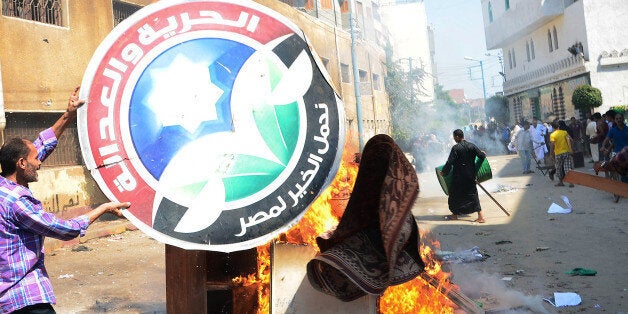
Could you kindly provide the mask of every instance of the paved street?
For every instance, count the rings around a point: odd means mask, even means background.
[[[429,230],[440,241],[442,250],[455,252],[476,247],[487,257],[483,262],[453,264],[453,279],[467,296],[482,303],[487,310],[508,309],[516,308],[520,313],[545,311],[563,313],[604,311],[608,313],[628,312],[628,269],[624,266],[628,256],[627,218],[628,200],[624,199],[614,203],[610,194],[579,186],[572,188],[555,186],[547,177],[540,174],[522,175],[519,160],[515,155],[488,157],[493,170],[493,178],[483,185],[512,214],[508,218],[485,194],[480,196],[487,224],[473,224],[474,214],[457,221],[445,221],[441,218],[448,213],[446,198],[437,183],[433,172],[419,174],[421,193],[413,211],[421,229]],[[165,313],[165,287],[164,246],[137,230],[86,242],[75,251],[68,247],[56,250],[47,256],[47,265],[58,299],[57,312],[62,313]],[[552,296],[553,292],[576,292],[582,297],[582,305],[557,310],[541,299]],[[554,202],[564,207],[560,195],[566,195],[574,207],[571,214],[547,214],[547,208]],[[598,270],[597,276],[572,276],[564,273],[576,267]]]

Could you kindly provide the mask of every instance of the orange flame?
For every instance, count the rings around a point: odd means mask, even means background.
[[[339,170],[333,182],[314,202],[297,225],[278,237],[282,240],[295,244],[308,244],[318,249],[315,238],[322,233],[334,228],[342,215],[357,175],[358,166],[353,160],[355,155],[345,148]],[[270,307],[270,243],[257,248],[257,264],[258,268],[257,273],[246,276],[234,278],[233,283],[243,287],[247,287],[257,285],[258,300],[257,313],[269,313]]]
[[[425,272],[428,276],[419,276],[408,282],[395,286],[389,287],[379,299],[379,312],[395,314],[404,313],[453,313],[456,306],[453,303],[442,291],[456,291],[460,289],[449,281],[450,273],[443,271],[441,263],[435,255],[436,250],[440,249],[440,243],[432,237],[428,231],[421,230],[420,233],[421,242],[420,247],[420,253],[422,260],[426,263]]]
[[[441,291],[458,290],[457,286],[449,282],[450,274],[442,270],[441,264],[435,256],[435,252],[440,248],[440,243],[431,237],[428,232],[421,232],[420,255],[426,263],[426,272],[434,279],[430,282],[420,276],[406,283],[388,288],[379,299],[379,313],[453,313],[455,306]],[[345,149],[337,175],[332,183],[314,202],[297,225],[278,237],[280,240],[295,244],[308,244],[317,249],[316,238],[320,234],[334,229],[343,213],[357,177],[358,165],[355,161],[355,150]],[[257,247],[258,255],[258,272],[245,277],[234,278],[233,282],[244,287],[253,285],[257,285],[258,299],[257,313],[269,313],[270,305],[270,244]]]

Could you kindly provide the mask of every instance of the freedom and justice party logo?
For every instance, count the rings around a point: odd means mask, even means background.
[[[88,102],[80,109],[78,123],[82,153],[87,167],[106,195],[112,200],[131,201],[133,206],[124,213],[138,228],[162,242],[188,249],[202,249],[227,252],[251,248],[265,243],[298,222],[308,207],[330,182],[337,171],[344,142],[344,108],[330,84],[328,78],[302,32],[283,16],[261,5],[246,1],[176,1],[159,1],[140,10],[117,26],[99,46],[89,64],[82,83],[81,96]]]

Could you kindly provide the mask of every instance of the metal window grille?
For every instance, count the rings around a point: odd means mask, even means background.
[[[62,14],[60,0],[2,0],[2,14],[5,16],[15,17],[39,22],[49,24],[61,26],[62,24]]]
[[[7,121],[5,132],[5,141],[15,137],[27,139],[31,141],[35,140],[41,131],[51,126],[59,117],[61,113],[7,113],[6,117]],[[79,165],[83,163],[81,155],[76,123],[71,123],[66,129],[62,135],[58,140],[59,142],[55,150],[46,160],[41,167],[56,166],[64,166]]]
[[[121,22],[130,16],[141,8],[141,6],[138,6],[127,3],[120,1],[113,1],[112,4],[113,8],[114,26],[118,25]]]

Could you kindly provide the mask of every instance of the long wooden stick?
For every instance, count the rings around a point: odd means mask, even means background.
[[[466,313],[475,314],[482,314],[486,312],[483,309],[479,308],[476,302],[475,302],[463,294],[457,291],[451,289],[447,289],[444,285],[440,284],[438,279],[430,275],[423,271],[420,275],[421,278],[428,283],[434,288],[446,296],[461,309]]]
[[[494,198],[493,197],[479,182],[476,182],[477,185],[493,200],[499,207],[507,216],[510,216],[510,213]]]

